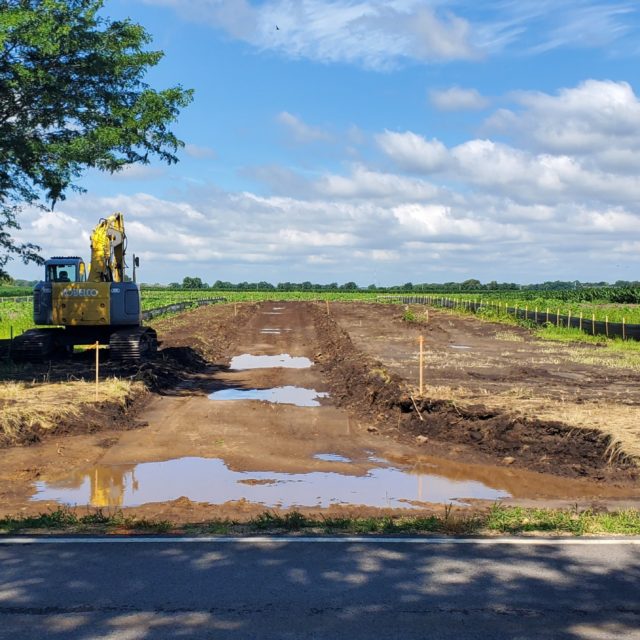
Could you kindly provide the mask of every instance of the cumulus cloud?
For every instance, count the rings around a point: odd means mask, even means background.
[[[489,104],[489,100],[483,96],[475,89],[467,89],[455,86],[447,89],[437,90],[433,90],[429,92],[429,99],[432,105],[442,111],[458,111],[477,110],[486,108]]]
[[[614,149],[619,151],[640,150],[640,100],[629,83],[589,79],[574,87],[561,89],[554,95],[538,92],[520,92],[513,97],[520,106],[518,110],[500,110],[487,121],[488,126],[502,132],[514,134],[540,150],[552,153],[564,153],[582,155],[598,153],[604,150],[610,152]]]
[[[458,183],[466,183],[480,189],[515,199],[521,202],[538,203],[579,200],[587,196],[604,202],[631,203],[640,199],[640,183],[634,175],[615,174],[591,167],[579,158],[568,155],[538,154],[487,139],[474,139],[448,149],[439,140],[428,140],[412,132],[393,134],[386,132],[378,136],[379,143],[384,152],[402,169],[431,174],[437,170]]]
[[[354,168],[350,175],[341,175],[329,174],[316,181],[312,186],[315,192],[323,197],[348,199],[353,198],[374,198],[378,199],[403,197],[407,198],[422,199],[431,198],[437,195],[439,191],[438,187],[423,180],[371,170],[360,165]]]
[[[436,139],[430,141],[418,134],[408,131],[403,133],[387,131],[376,136],[376,140],[380,148],[401,167],[408,170],[429,173],[444,169],[449,159],[449,154],[444,144]]]

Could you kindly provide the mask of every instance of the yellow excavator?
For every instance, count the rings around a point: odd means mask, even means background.
[[[133,262],[133,280],[125,278],[126,237],[123,214],[116,213],[100,220],[91,235],[91,260],[89,274],[81,257],[53,257],[45,262],[45,279],[35,286],[33,294],[34,323],[40,327],[29,330],[16,338],[12,346],[12,358],[19,361],[35,361],[49,359],[57,353],[72,351],[74,346],[99,343],[110,347],[110,359],[136,361],[153,355],[157,349],[157,334],[152,328],[142,326],[140,290],[135,281],[135,271],[139,263],[135,255]]]

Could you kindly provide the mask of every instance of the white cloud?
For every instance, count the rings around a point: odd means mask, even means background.
[[[372,69],[390,69],[408,60],[426,63],[455,60],[473,60],[511,50],[518,55],[533,54],[560,48],[600,48],[610,52],[637,50],[637,4],[630,0],[607,1],[603,0],[523,0],[514,1],[488,0],[480,4],[475,0],[439,0],[432,2],[420,0],[256,0],[142,0],[147,4],[172,7],[184,18],[199,23],[205,22],[237,39],[248,43],[258,50],[276,51],[290,58],[303,58],[325,63],[348,63]]]
[[[393,174],[374,171],[360,165],[354,168],[351,175],[343,176],[334,174],[325,176],[317,181],[314,185],[315,190],[321,197],[338,198],[395,198],[399,197],[422,199],[435,197],[439,191],[437,187],[425,181]]]
[[[417,134],[408,131],[403,133],[387,131],[376,136],[376,140],[381,149],[401,167],[408,170],[429,173],[444,169],[449,159],[447,150],[443,143],[435,139],[430,141]]]
[[[580,158],[569,155],[537,154],[505,144],[486,139],[474,139],[448,149],[438,140],[428,140],[412,132],[399,134],[386,132],[377,136],[379,144],[388,157],[402,169],[429,174],[438,171],[456,183],[472,185],[480,190],[512,198],[525,203],[546,203],[591,198],[605,202],[626,203],[640,200],[640,183],[635,176],[610,173],[590,166]]]
[[[610,1],[604,0],[521,0],[506,3],[502,0],[490,0],[483,3],[484,17],[474,24],[477,45],[483,50],[495,53],[507,49],[513,50],[520,55],[530,55],[560,48],[604,48],[609,55],[617,50],[634,50],[633,36],[637,29],[636,13],[638,4],[629,0]]]
[[[310,143],[320,141],[327,141],[331,139],[328,133],[317,127],[313,127],[305,123],[297,117],[283,110],[277,117],[277,121],[284,126],[295,142],[302,144]]]
[[[616,151],[621,152],[640,151],[640,102],[631,85],[626,82],[603,81],[590,79],[583,82],[576,87],[561,89],[555,96],[539,92],[522,92],[513,96],[522,107],[519,111],[500,110],[488,120],[488,125],[502,132],[511,133],[540,150],[552,153],[565,153],[585,155]]]
[[[293,58],[304,58],[322,62],[346,62],[373,69],[386,69],[410,59],[426,62],[476,58],[478,54],[471,42],[471,28],[468,21],[450,11],[437,9],[419,0],[271,0],[252,4],[246,0],[146,0],[146,3],[173,7],[186,19],[204,21],[261,50],[274,50]]]
[[[431,104],[441,111],[454,111],[477,110],[486,108],[489,104],[489,100],[483,96],[475,89],[467,89],[454,86],[447,89],[430,91],[429,98]]]

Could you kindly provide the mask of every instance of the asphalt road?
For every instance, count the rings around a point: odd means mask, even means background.
[[[54,544],[0,544],[0,639],[31,639],[125,640],[177,638],[254,639],[368,638],[381,639],[496,638],[595,638],[640,639],[640,545],[636,544],[467,544],[382,541],[275,541],[192,542],[74,542]]]

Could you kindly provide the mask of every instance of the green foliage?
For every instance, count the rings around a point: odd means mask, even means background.
[[[0,250],[0,274],[13,253],[26,261],[39,261],[35,245],[15,245],[7,230],[18,228],[17,216],[22,205],[46,201],[53,204],[64,198],[69,189],[80,189],[77,180],[87,167],[114,172],[132,163],[148,163],[150,154],[168,163],[177,162],[176,151],[182,144],[167,126],[176,119],[180,109],[191,101],[192,94],[178,86],[159,91],[150,88],[143,82],[144,74],[161,60],[162,52],[144,50],[151,38],[143,27],[128,20],[114,21],[100,15],[104,0],[0,0]]]
[[[7,339],[11,337],[11,333],[16,336],[33,327],[33,306],[32,302],[22,302],[4,301],[0,299],[0,339]]]
[[[5,517],[0,519],[0,534],[8,534],[22,532],[26,530],[55,531],[63,531],[71,533],[117,533],[121,530],[161,534],[169,531],[175,526],[167,520],[155,520],[126,516],[122,511],[118,510],[112,513],[104,513],[101,509],[81,515],[64,506],[54,510],[34,516]]]
[[[203,283],[200,277],[185,277],[182,284],[182,288],[187,289],[199,289],[208,288],[208,285],[205,283]]]
[[[0,518],[0,534],[26,533],[30,531],[80,533],[121,533],[125,531],[153,533],[187,533],[191,535],[272,533],[295,532],[318,534],[431,534],[446,535],[545,534],[582,536],[587,535],[640,535],[640,511],[633,509],[602,513],[591,510],[508,507],[496,503],[487,513],[469,513],[464,509],[455,509],[450,505],[446,506],[442,514],[357,517],[308,516],[296,511],[284,513],[265,512],[244,523],[227,520],[214,520],[180,527],[168,521],[125,516],[121,510],[106,514],[101,509],[81,515],[67,508],[62,508],[35,516]]]

